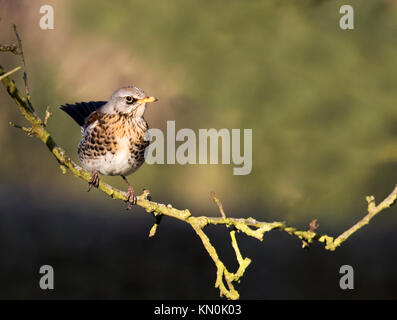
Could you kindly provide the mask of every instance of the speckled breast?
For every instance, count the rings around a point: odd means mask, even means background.
[[[132,173],[138,169],[144,162],[144,153],[146,148],[149,144],[149,141],[145,141],[145,134],[148,129],[146,121],[142,118],[136,119],[124,114],[103,114],[85,129],[83,137],[79,145],[78,151],[80,160],[84,168],[90,171],[95,170],[104,175],[127,175]]]

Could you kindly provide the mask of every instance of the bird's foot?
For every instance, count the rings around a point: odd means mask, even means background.
[[[131,209],[133,205],[135,205],[137,202],[137,198],[132,187],[125,176],[123,175],[121,175],[122,178],[126,183],[128,187],[128,192],[126,202],[130,203],[129,204],[127,208],[127,210]]]
[[[88,193],[91,189],[93,185],[95,187],[98,188],[99,184],[99,178],[98,173],[99,172],[95,171],[92,173],[92,177],[89,183],[89,187],[87,191]]]
[[[126,202],[130,203],[129,204],[127,208],[127,210],[131,209],[133,205],[135,205],[137,202],[137,198],[132,187],[132,186],[129,185],[128,188],[128,193]]]

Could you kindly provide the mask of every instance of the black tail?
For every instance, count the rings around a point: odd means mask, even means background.
[[[92,101],[88,102],[81,102],[79,103],[62,105],[60,108],[76,121],[79,125],[80,126],[84,126],[85,120],[91,113],[95,111],[106,103],[105,101]]]

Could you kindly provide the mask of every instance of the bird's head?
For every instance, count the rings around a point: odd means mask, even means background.
[[[145,111],[147,103],[151,103],[156,101],[159,99],[145,95],[144,91],[138,88],[133,86],[128,87],[123,87],[114,92],[107,104],[103,106],[103,112],[108,113],[119,113],[128,114],[136,118],[141,118]]]

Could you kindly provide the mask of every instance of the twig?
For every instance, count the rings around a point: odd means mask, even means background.
[[[4,45],[0,44],[0,52],[10,52],[16,55],[18,55],[21,53],[18,50],[17,44],[16,46],[15,44],[9,45]]]
[[[221,215],[224,218],[226,218],[226,216],[224,212],[222,204],[218,198],[216,196],[214,191],[212,191],[211,190],[210,195],[215,203],[217,205]]]
[[[43,122],[46,127],[48,122],[49,119],[52,115],[51,111],[50,113],[50,108],[51,107],[47,106],[45,114],[44,122]]]
[[[155,219],[155,222],[150,230],[149,235],[149,237],[151,237],[155,236],[156,233],[159,225],[162,219],[163,215],[155,212],[153,212],[153,215]]]
[[[358,222],[350,228],[337,237],[333,242],[329,249],[331,250],[335,250],[335,248],[341,245],[345,241],[354,233],[366,225],[379,213],[383,210],[388,208],[396,202],[397,196],[397,185],[392,192],[377,206],[375,204],[375,198],[372,196],[367,196],[366,199],[368,203],[368,214]]]
[[[33,113],[34,111],[34,109],[31,102],[30,92],[29,88],[27,75],[26,70],[26,65],[22,43],[21,39],[17,31],[17,28],[15,24],[13,26],[15,34],[17,39],[19,50],[19,54],[23,63],[24,69],[23,80],[24,80],[26,96],[29,107],[32,111]]]
[[[10,121],[9,124],[11,126],[15,128],[19,129],[23,131],[28,135],[31,135],[32,133],[32,128],[28,127],[24,127],[14,123]]]
[[[233,223],[225,225],[228,226],[233,225],[233,229],[229,232],[231,238],[232,244],[237,260],[239,264],[239,267],[236,273],[233,273],[227,270],[223,263],[219,260],[218,256],[214,254],[212,257],[217,267],[217,274],[216,287],[220,289],[220,294],[225,296],[229,299],[239,299],[239,293],[234,289],[233,282],[238,282],[251,262],[251,259],[247,258],[243,258],[237,243],[236,236],[236,230],[240,230]],[[216,196],[214,191],[210,191],[210,195],[217,206],[221,214],[222,218],[227,219],[221,202]],[[225,278],[228,288],[227,290],[223,281]],[[213,249],[216,254],[215,248]]]
[[[313,234],[316,229],[318,229],[319,225],[317,222],[317,219],[313,219],[309,224],[309,228],[308,232],[311,232]],[[302,243],[302,249],[309,248],[310,244],[305,240],[303,238]]]

